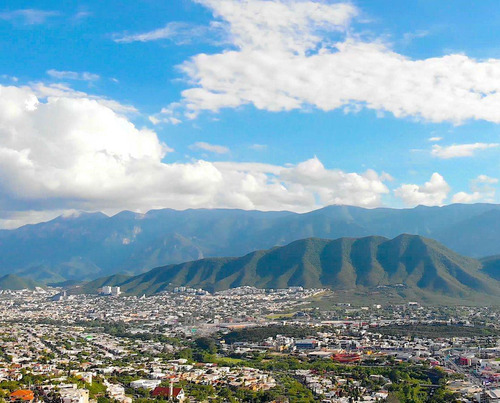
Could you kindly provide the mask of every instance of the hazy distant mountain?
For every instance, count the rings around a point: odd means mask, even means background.
[[[459,253],[475,257],[500,254],[500,205],[484,204],[464,205],[457,204],[443,207],[418,207],[411,209],[366,209],[348,206],[330,206],[305,214],[215,209],[177,211],[168,209],[151,211],[143,215],[130,212],[123,212],[111,217],[98,213],[86,213],[73,217],[60,217],[46,223],[25,226],[15,230],[0,230],[0,275],[17,272],[28,273],[39,281],[53,282],[68,279],[88,279],[119,272],[134,274],[159,266],[207,257],[226,256],[240,256],[252,251],[290,243],[295,240],[311,237],[335,239],[342,237],[360,237],[374,235],[394,237],[402,233],[416,234],[436,239]]]
[[[459,255],[435,241],[423,237],[411,235],[402,235],[392,239],[375,236],[356,239],[346,238],[331,240],[312,238],[296,241],[285,246],[253,252],[238,258],[211,258],[157,268],[132,278],[105,278],[92,283],[94,293],[99,285],[120,285],[123,291],[134,294],[151,294],[177,286],[185,286],[215,291],[241,286],[255,286],[261,288],[285,288],[291,286],[303,286],[309,288],[327,288],[335,290],[369,290],[386,287],[400,287],[407,295],[460,298],[473,298],[479,294],[500,297],[500,283],[484,274],[479,261]],[[86,291],[93,291],[87,286]]]
[[[495,279],[500,281],[500,255],[495,256],[487,257],[480,260],[483,266],[482,271],[484,273]]]
[[[448,226],[437,232],[435,238],[446,241],[447,246],[466,255],[480,257],[495,254],[500,254],[500,209],[493,209],[463,220]]]
[[[36,287],[40,285],[36,282],[28,278],[21,277],[13,274],[8,274],[0,278],[0,290],[17,290],[28,289],[32,290]]]

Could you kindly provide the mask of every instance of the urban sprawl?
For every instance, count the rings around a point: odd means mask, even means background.
[[[331,291],[298,287],[270,290],[242,287],[214,293],[182,287],[151,296],[128,296],[121,294],[119,287],[103,287],[98,295],[70,295],[56,288],[0,292],[0,401],[95,402],[122,402],[164,400],[191,402],[447,402],[500,402],[500,309],[489,307],[429,307],[414,303],[391,305],[352,306],[348,303],[321,306],[321,297]]]

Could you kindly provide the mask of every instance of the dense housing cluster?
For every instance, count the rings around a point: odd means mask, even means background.
[[[496,402],[500,393],[500,330],[498,309],[482,307],[427,307],[417,304],[354,306],[347,302],[321,308],[321,298],[327,291],[296,287],[279,290],[262,290],[251,287],[242,287],[213,294],[182,288],[148,297],[80,295],[69,296],[57,290],[7,291],[0,294],[0,397],[6,400],[84,402],[118,401],[123,402],[171,399],[182,401],[294,401],[352,402],[363,401],[438,402],[445,401]]]

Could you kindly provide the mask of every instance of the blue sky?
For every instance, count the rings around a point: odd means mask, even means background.
[[[366,1],[341,2],[306,0],[147,0],[130,2],[98,1],[20,1],[4,3],[0,11],[0,107],[0,158],[0,226],[11,227],[75,210],[100,210],[111,213],[124,209],[144,211],[154,208],[224,207],[268,210],[283,209],[306,211],[329,204],[405,207],[448,204],[454,202],[498,202],[500,92],[500,10],[494,1]]]

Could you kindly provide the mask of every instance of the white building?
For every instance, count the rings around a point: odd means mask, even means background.
[[[158,386],[161,382],[161,380],[141,379],[133,381],[130,383],[130,387],[137,389],[142,388],[151,390]]]
[[[103,286],[100,290],[100,294],[103,295],[119,296],[121,294],[121,290],[119,286]]]
[[[60,390],[61,399],[63,403],[89,403],[89,391],[86,389],[80,389],[66,388]]]
[[[109,286],[103,286],[101,289],[101,294],[106,295],[111,295],[111,288],[113,287]]]
[[[491,389],[493,390],[486,391],[487,401],[487,402],[491,403],[493,402],[497,403],[500,402],[500,389]]]

